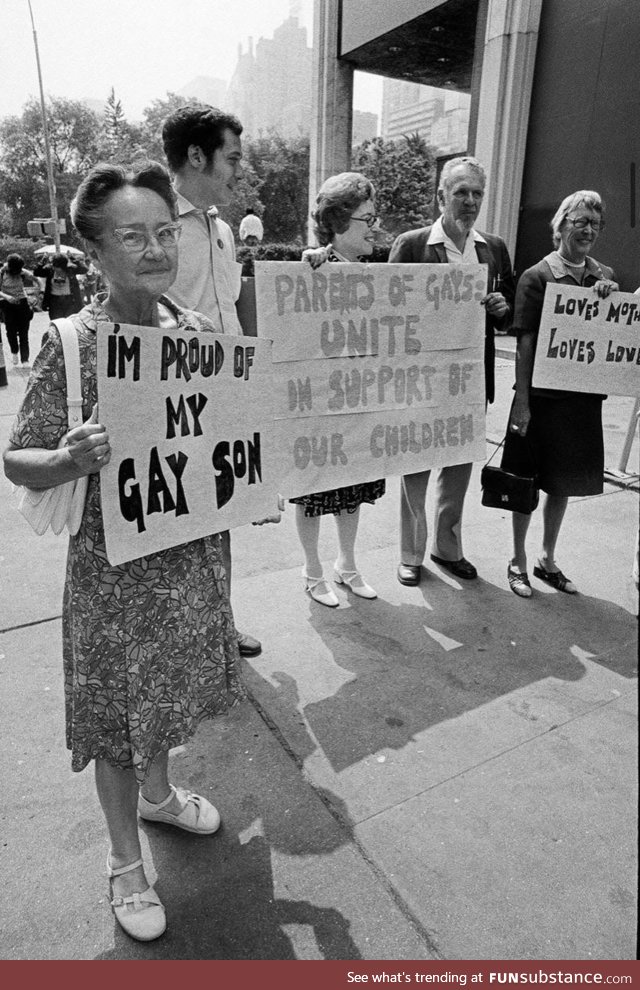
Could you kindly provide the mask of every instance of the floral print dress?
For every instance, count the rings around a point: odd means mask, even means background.
[[[78,534],[70,538],[63,606],[63,656],[67,747],[72,751],[72,770],[81,771],[92,759],[103,758],[115,766],[133,769],[141,783],[154,756],[192,737],[200,721],[225,712],[245,696],[240,680],[237,641],[218,535],[213,535],[114,567],[107,562],[101,513],[99,473],[90,478],[82,524]],[[54,449],[67,430],[66,381],[61,343],[57,329],[51,325],[36,360],[9,440],[16,446]],[[84,421],[97,401],[96,357],[96,329],[98,322],[112,322],[97,301],[72,317],[79,337]],[[161,303],[177,327],[213,332],[213,325],[203,316],[179,309],[164,297]]]

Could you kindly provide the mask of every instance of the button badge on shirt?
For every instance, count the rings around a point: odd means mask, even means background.
[[[217,240],[217,246],[222,250],[224,247],[223,241],[219,238]]]

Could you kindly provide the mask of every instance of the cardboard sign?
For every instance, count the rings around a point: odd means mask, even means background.
[[[99,324],[97,338],[97,365],[100,420],[107,426],[113,453],[111,461],[101,472],[102,509],[108,561],[114,565],[271,515],[277,504],[278,472],[271,429],[271,343],[267,340],[123,325]]]
[[[480,265],[428,265],[326,264],[314,272],[307,263],[257,262],[255,266],[258,334],[273,339],[275,430],[281,458],[280,493],[291,497],[445,465],[485,459],[484,310],[479,303],[486,293],[487,267]]]
[[[618,292],[602,300],[591,289],[549,283],[546,289],[538,337],[532,383],[535,387],[594,393],[640,397],[640,296]]]

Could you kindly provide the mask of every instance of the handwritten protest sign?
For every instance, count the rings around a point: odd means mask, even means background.
[[[111,461],[101,472],[102,507],[108,560],[113,565],[270,515],[276,506],[278,473],[271,431],[271,341],[204,333],[107,324],[98,326],[97,353],[100,420],[107,425],[113,454]]]
[[[479,302],[486,293],[487,268],[480,265],[418,265],[328,264],[315,271],[303,263],[255,263],[258,334],[273,339],[275,438],[281,457],[280,492],[288,498],[392,475],[485,459],[484,310]]]
[[[604,299],[598,298],[592,289],[553,284],[547,284],[540,326],[532,381],[535,387],[640,397],[640,296],[618,292]]]

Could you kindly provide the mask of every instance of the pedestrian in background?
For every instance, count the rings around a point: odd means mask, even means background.
[[[71,264],[64,253],[55,253],[50,261],[42,262],[33,269],[36,276],[45,278],[45,287],[42,302],[43,309],[47,311],[51,320],[69,316],[80,311],[83,305],[82,294],[77,275],[86,275],[87,267],[79,261]]]
[[[21,360],[23,366],[28,366],[30,353],[29,346],[29,328],[33,315],[33,309],[27,290],[38,291],[38,285],[32,272],[24,267],[24,259],[18,253],[11,253],[7,258],[5,263],[0,270],[0,298],[2,305],[8,343],[11,351],[13,364],[17,366]]]

